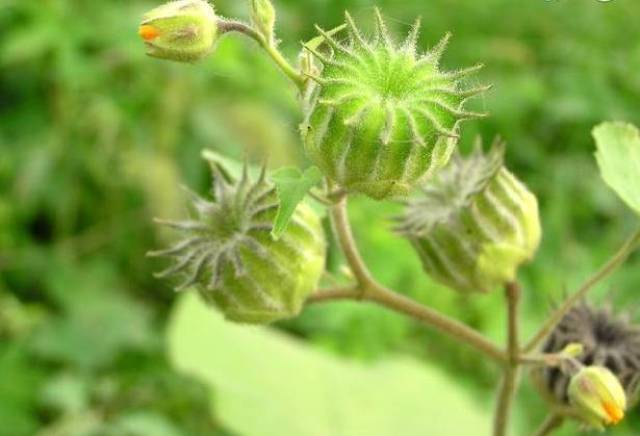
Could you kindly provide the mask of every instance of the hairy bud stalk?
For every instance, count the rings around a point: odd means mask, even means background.
[[[144,40],[148,56],[182,62],[194,62],[202,59],[211,53],[218,38],[218,19],[211,4],[203,0],[180,0],[170,2],[156,8],[145,14],[139,29],[139,35]]]
[[[296,210],[284,234],[275,242],[270,235],[278,205],[276,190],[266,179],[264,170],[257,181],[251,182],[246,169],[240,181],[234,183],[214,164],[213,202],[193,194],[193,205],[198,216],[191,220],[177,222],[159,221],[187,235],[172,248],[150,253],[150,255],[170,257],[175,261],[168,269],[158,274],[161,278],[180,274],[184,279],[178,290],[194,286],[207,302],[219,308],[229,320],[246,323],[266,323],[298,315],[305,300],[315,289],[324,268],[325,244],[320,220],[308,206],[301,204]]]
[[[504,145],[495,143],[488,155],[483,155],[480,142],[470,157],[464,158],[456,154],[448,166],[439,172],[434,179],[424,186],[419,194],[408,202],[404,215],[398,219],[397,231],[409,239],[421,258],[424,269],[432,278],[449,287],[464,292],[488,292],[514,279],[518,266],[532,258],[538,247],[541,234],[536,197],[503,166]]]
[[[323,66],[319,75],[310,77],[313,81],[308,96],[306,119],[301,129],[307,151],[312,160],[332,179],[348,190],[363,193],[375,199],[407,194],[418,181],[432,174],[447,163],[457,141],[459,126],[462,121],[484,115],[463,110],[464,104],[471,97],[485,91],[487,87],[464,89],[461,80],[481,67],[475,67],[453,72],[440,71],[439,62],[450,35],[445,36],[433,49],[421,56],[417,56],[418,21],[403,44],[396,45],[391,39],[379,11],[376,9],[377,31],[374,39],[366,39],[355,25],[350,15],[346,14],[349,33],[346,43],[340,43],[322,29],[318,28],[329,50],[327,55],[310,46],[306,47]]]

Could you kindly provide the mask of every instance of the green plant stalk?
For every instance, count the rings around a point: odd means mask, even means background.
[[[640,230],[636,230],[617,252],[613,256],[575,292],[566,299],[549,317],[541,328],[523,348],[524,353],[532,352],[539,345],[578,301],[585,297],[588,292],[597,284],[612,273],[627,260],[630,255],[637,249],[640,243]]]
[[[308,303],[313,303],[347,299],[373,302],[397,312],[402,313],[424,324],[432,327],[474,348],[493,360],[502,363],[507,363],[507,356],[505,352],[478,332],[462,323],[408,298],[379,284],[371,275],[361,257],[351,231],[347,215],[347,199],[344,195],[339,202],[331,208],[331,215],[334,229],[343,252],[357,282],[355,286],[344,288],[335,288],[319,291],[308,299]]]
[[[337,200],[336,205],[332,207],[330,212],[334,231],[336,234],[341,248],[356,280],[360,286],[362,292],[364,293],[371,285],[375,284],[375,280],[372,276],[365,264],[359,252],[350,227],[347,209],[347,194],[342,194]]]
[[[536,431],[533,436],[546,436],[552,434],[552,432],[562,426],[564,419],[563,417],[557,414],[551,413]]]
[[[286,76],[301,90],[306,82],[306,77],[295,69],[284,57],[274,44],[269,40],[265,39],[263,35],[253,28],[242,22],[233,20],[221,20],[219,24],[219,30],[221,34],[232,32],[237,32],[249,37],[256,41],[260,46],[272,59]]]
[[[505,285],[505,294],[507,302],[508,316],[507,330],[508,334],[507,341],[507,361],[504,367],[503,374],[498,396],[494,418],[494,436],[505,436],[508,431],[509,424],[512,406],[519,383],[520,369],[519,324],[519,314],[518,310],[520,299],[520,286],[515,282],[510,282]]]

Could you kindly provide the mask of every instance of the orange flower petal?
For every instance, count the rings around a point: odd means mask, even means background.
[[[610,420],[611,424],[616,424],[622,420],[624,416],[624,411],[619,407],[615,404],[611,402],[603,402],[602,405]]]
[[[151,25],[143,25],[139,27],[139,31],[138,32],[141,38],[146,41],[150,41],[156,38],[160,35],[160,33],[159,29]]]

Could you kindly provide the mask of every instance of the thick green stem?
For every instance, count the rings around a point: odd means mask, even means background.
[[[570,296],[552,313],[544,324],[528,343],[524,346],[523,351],[527,353],[536,348],[548,335],[577,302],[584,298],[591,289],[614,271],[627,260],[631,253],[635,251],[640,243],[640,230],[637,230],[623,245],[613,257],[605,264],[592,276],[574,293]]]
[[[306,80],[306,78],[289,63],[273,43],[256,30],[242,22],[231,20],[221,20],[219,23],[219,29],[220,33],[236,32],[241,33],[255,40],[261,47],[267,53],[283,72],[286,76],[294,82],[298,88],[302,89]]]
[[[507,345],[507,361],[505,365],[497,401],[494,419],[494,436],[505,436],[508,432],[511,410],[519,382],[520,368],[519,325],[518,309],[520,298],[520,289],[518,283],[513,282],[506,284],[505,291],[507,301],[508,315],[507,332],[508,330]]]

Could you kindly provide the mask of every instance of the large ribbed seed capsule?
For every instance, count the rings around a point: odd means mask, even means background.
[[[624,389],[629,403],[637,401],[640,384],[640,326],[631,323],[622,316],[616,316],[608,307],[596,308],[584,302],[571,309],[551,333],[540,351],[544,353],[559,353],[570,343],[581,343],[585,351],[575,359],[585,366],[600,366],[608,368],[618,379]],[[535,384],[547,398],[558,404],[568,406],[569,402],[568,390],[572,376],[555,367],[542,367],[531,372]]]
[[[194,285],[205,301],[218,307],[229,320],[247,323],[266,323],[295,316],[299,313],[306,298],[315,290],[324,266],[325,244],[320,220],[308,206],[301,204],[296,210],[286,230],[277,241],[270,234],[278,205],[276,190],[266,179],[264,169],[257,181],[252,182],[245,169],[240,182],[234,182],[214,164],[213,202],[193,194],[193,206],[197,215],[194,219],[180,222],[158,221],[185,233],[185,238],[170,249],[150,253],[151,256],[167,256],[174,259],[174,265],[156,275],[162,278],[175,275],[184,276],[183,282],[177,287],[178,291]]]
[[[483,155],[480,142],[468,159],[455,154],[448,166],[438,172],[435,178],[421,188],[421,192],[408,201],[404,215],[399,218],[398,231],[408,238],[419,255],[425,270],[432,278],[449,287],[464,292],[487,292],[514,279],[518,266],[532,258],[539,244],[541,234],[536,197],[503,166],[504,145],[496,142],[489,153]]]
[[[350,191],[361,192],[376,199],[407,194],[418,181],[446,164],[456,144],[460,121],[483,115],[463,110],[464,101],[488,88],[463,89],[461,80],[482,66],[451,72],[439,71],[439,61],[449,38],[448,34],[431,50],[421,57],[416,54],[416,45],[419,31],[419,20],[403,44],[396,46],[391,39],[378,10],[376,10],[377,30],[375,38],[368,40],[363,37],[347,12],[346,18],[349,29],[349,39],[344,43],[340,43],[318,27],[331,52],[325,55],[307,46],[323,66],[321,72],[312,78],[317,84],[310,91],[306,118],[301,128],[306,150],[313,161],[333,180]]]

